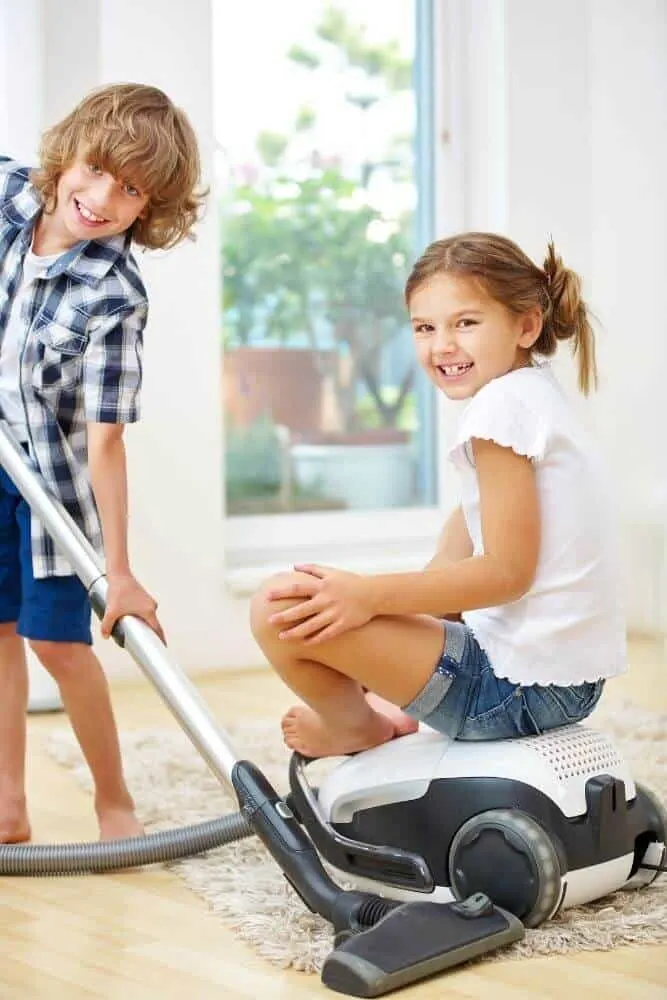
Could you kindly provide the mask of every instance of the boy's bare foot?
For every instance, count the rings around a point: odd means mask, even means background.
[[[143,827],[137,818],[132,808],[126,807],[114,807],[110,808],[98,809],[97,813],[100,832],[100,840],[111,840],[143,836],[145,832]]]
[[[31,829],[25,803],[17,804],[0,803],[0,843],[7,844],[21,843],[29,841],[31,837]]]

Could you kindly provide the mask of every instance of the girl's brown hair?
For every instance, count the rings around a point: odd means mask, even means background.
[[[578,363],[578,380],[581,391],[586,395],[597,383],[594,336],[581,290],[581,279],[575,272],[565,267],[550,240],[543,266],[538,268],[515,243],[502,236],[487,233],[471,232],[436,241],[429,246],[415,264],[406,284],[405,295],[408,306],[415,289],[433,275],[444,272],[472,278],[480,282],[490,296],[518,316],[537,306],[542,311],[542,330],[532,349],[537,354],[548,356],[555,354],[559,341],[571,340],[573,351]]]
[[[194,238],[192,231],[207,191],[197,189],[200,179],[200,160],[195,134],[186,115],[157,87],[128,83],[102,87],[87,95],[67,117],[44,133],[40,149],[40,167],[32,172],[31,180],[41,194],[47,213],[55,210],[58,182],[61,174],[80,156],[97,165],[117,178],[133,185],[150,199],[132,228],[132,236],[136,243],[150,249],[168,249],[186,238]]]

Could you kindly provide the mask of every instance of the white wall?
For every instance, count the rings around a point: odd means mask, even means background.
[[[590,404],[577,401],[599,436],[614,477],[624,525],[628,611],[632,628],[655,628],[659,550],[667,531],[667,450],[662,439],[667,422],[667,393],[662,389],[667,365],[667,319],[660,300],[667,270],[667,7],[663,0],[562,0],[557,5],[541,0],[453,0],[445,6],[457,28],[453,41],[464,53],[458,80],[464,168],[458,192],[465,206],[464,228],[497,229],[513,237],[540,264],[549,234],[568,265],[583,274],[585,294],[597,319],[601,388]],[[568,388],[574,391],[575,371],[564,351],[557,367]]]
[[[667,393],[664,388],[667,371],[667,314],[663,305],[667,266],[667,4],[662,0],[640,0],[629,5],[621,0],[596,0],[592,3],[591,94],[592,175],[591,228],[594,251],[592,263],[592,299],[604,328],[599,347],[604,380],[597,407],[598,429],[613,464],[628,530],[625,537],[632,619],[640,627],[650,627],[650,607],[656,603],[659,535],[647,528],[658,519],[667,534]],[[662,624],[667,630],[667,591],[663,590]],[[663,533],[663,559],[667,549]]]
[[[220,331],[219,238],[214,191],[196,242],[163,254],[140,254],[140,264],[152,302],[145,342],[145,378],[142,421],[126,433],[130,471],[130,540],[135,572],[159,600],[159,611],[173,653],[185,668],[196,669],[257,662],[258,654],[247,625],[247,602],[227,597],[224,582],[221,401],[220,396]],[[210,185],[213,153],[211,5],[208,0],[189,0],[186,14],[157,0],[67,0],[67,17],[63,17],[63,0],[0,0],[0,82],[0,145],[13,155],[30,160],[34,157],[41,129],[62,117],[85,92],[102,83],[131,79],[160,86],[187,112],[198,135],[207,181]],[[137,670],[116,645],[98,640],[95,647],[112,676]],[[16,101],[17,81],[21,81],[20,100]]]

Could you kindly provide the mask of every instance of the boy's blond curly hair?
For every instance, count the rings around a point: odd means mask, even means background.
[[[158,88],[139,84],[125,83],[101,87],[88,94],[62,121],[45,131],[40,148],[40,166],[31,172],[31,181],[40,192],[47,212],[55,210],[58,182],[61,174],[79,157],[94,163],[125,183],[130,183],[149,198],[146,207],[132,227],[132,237],[136,243],[150,249],[168,249],[186,238],[194,238],[192,231],[207,192],[198,188],[200,180],[200,158],[195,134],[186,115]]]

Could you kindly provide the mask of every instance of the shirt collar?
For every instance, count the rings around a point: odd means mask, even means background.
[[[43,279],[52,279],[66,273],[91,286],[97,285],[109,272],[119,259],[127,256],[131,242],[131,233],[125,232],[100,240],[81,241],[58,256],[42,275]],[[24,219],[20,238],[26,252],[30,249],[34,228],[41,206],[38,201],[36,211],[29,217]]]
[[[97,285],[120,259],[128,255],[131,243],[131,232],[125,232],[102,240],[81,241],[59,256],[45,272],[43,277],[50,279],[66,273],[91,286]],[[34,227],[43,206],[42,199],[38,191],[28,182],[15,197],[2,204],[1,210],[10,223],[21,230],[20,239],[27,253],[31,245]]]

